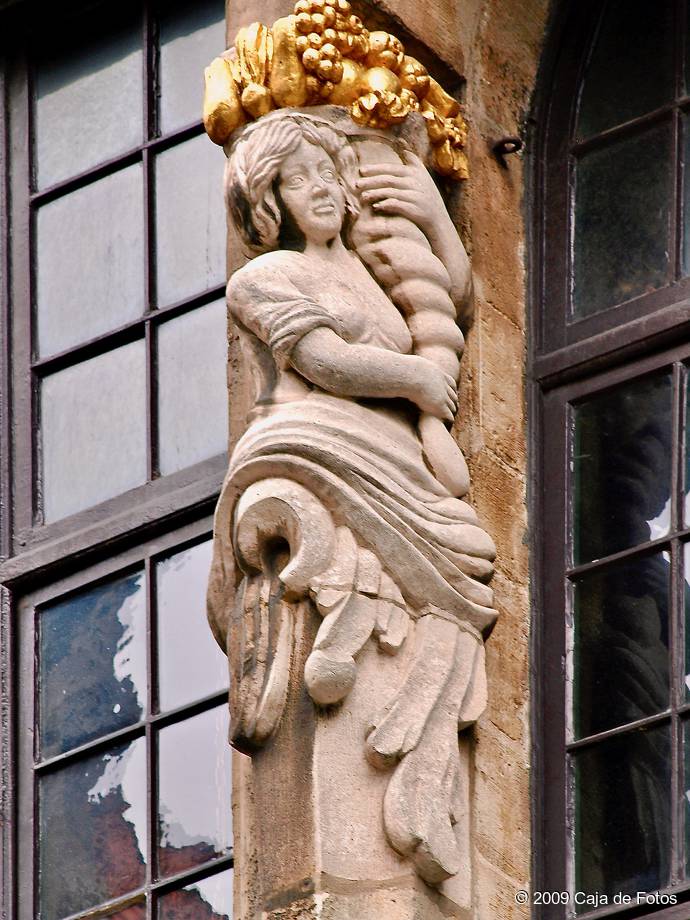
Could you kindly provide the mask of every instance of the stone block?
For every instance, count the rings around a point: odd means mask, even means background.
[[[529,608],[528,592],[525,586],[519,585],[507,577],[502,571],[497,571],[493,581],[496,605],[500,615],[496,626],[487,644],[487,674],[490,690],[487,717],[511,739],[526,745],[528,741],[529,702],[529,644],[527,612]]]
[[[514,742],[494,725],[487,714],[477,726],[475,744],[475,769],[473,841],[475,852],[508,876],[521,880],[528,879],[530,870],[530,822],[529,791],[530,775],[523,741]]]
[[[529,565],[528,549],[524,542],[526,527],[526,507],[525,478],[510,467],[487,447],[469,462],[472,485],[472,502],[484,527],[491,533],[497,547],[496,567],[510,579],[524,585],[528,582]]]
[[[505,463],[519,472],[525,468],[526,457],[524,407],[524,334],[512,321],[488,304],[477,304],[478,317],[475,323],[475,335],[481,338],[479,346],[481,353],[480,375],[481,405],[480,421],[485,442]]]
[[[522,920],[529,920],[532,908],[528,905],[521,905],[516,902],[516,892],[525,890],[527,886],[523,880],[515,879],[503,873],[480,855],[476,861],[475,917],[479,920]]]

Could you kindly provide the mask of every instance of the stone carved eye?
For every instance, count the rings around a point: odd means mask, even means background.
[[[289,177],[285,183],[286,188],[291,189],[297,189],[301,187],[304,183],[304,176],[297,174]]]

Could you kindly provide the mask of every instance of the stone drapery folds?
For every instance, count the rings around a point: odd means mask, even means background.
[[[388,844],[431,887],[457,876],[467,879],[468,763],[458,745],[458,733],[482,714],[487,696],[483,643],[495,620],[490,581],[495,548],[465,498],[470,484],[464,457],[446,428],[457,407],[457,379],[464,340],[456,319],[467,314],[470,286],[469,261],[425,164],[430,152],[419,114],[410,116],[405,125],[386,129],[357,126],[344,108],[330,105],[272,112],[239,130],[228,149],[227,194],[231,214],[253,257],[228,282],[228,302],[255,385],[255,402],[246,432],[236,445],[216,514],[214,562],[209,593],[210,624],[230,657],[232,741],[242,751],[257,753],[279,736],[290,691],[297,683],[312,697],[315,719],[338,720],[357,682],[366,681],[374,660],[386,692],[368,697],[358,744],[362,759],[388,779],[377,807]],[[294,646],[304,618],[317,618],[316,637],[304,663],[298,664]]]

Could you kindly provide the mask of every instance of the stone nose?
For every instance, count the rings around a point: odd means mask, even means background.
[[[323,198],[327,193],[327,183],[323,176],[316,174],[311,178],[312,189],[315,195]]]

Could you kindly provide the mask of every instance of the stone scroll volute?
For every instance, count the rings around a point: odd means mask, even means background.
[[[410,867],[429,889],[452,892],[452,901],[471,908],[469,852],[469,758],[457,735],[482,715],[487,694],[483,644],[495,621],[490,580],[495,549],[466,499],[470,483],[466,463],[448,429],[457,408],[457,384],[464,341],[458,321],[468,318],[471,285],[468,258],[426,164],[439,165],[423,101],[391,125],[380,113],[386,99],[379,97],[379,118],[354,117],[364,98],[361,86],[347,107],[295,97],[303,105],[276,104],[275,72],[260,63],[283,44],[254,28],[234,56],[223,58],[236,92],[225,115],[207,104],[207,127],[229,117],[230,135],[215,131],[228,156],[226,191],[230,215],[247,247],[249,260],[228,282],[228,304],[254,384],[255,398],[246,431],[235,447],[216,514],[214,559],[209,594],[210,625],[230,657],[231,742],[257,759],[281,737],[288,699],[303,692],[310,697],[316,741],[321,726],[331,739],[342,719],[343,741],[371,789],[358,789],[391,851],[389,875]],[[322,800],[328,796],[329,766],[321,763],[317,788]],[[403,58],[393,41],[384,43],[392,70]],[[316,637],[300,660],[298,639],[311,629]],[[337,875],[324,856],[322,870]],[[369,879],[376,860],[373,843]]]

